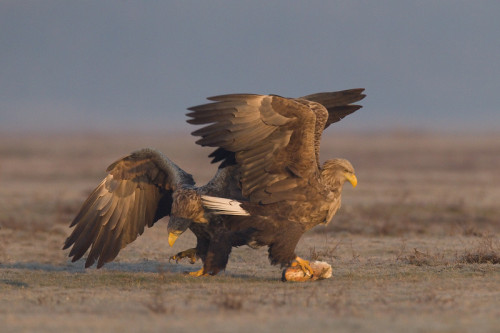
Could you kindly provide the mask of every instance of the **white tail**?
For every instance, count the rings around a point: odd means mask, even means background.
[[[215,214],[222,215],[232,215],[249,216],[250,214],[245,210],[241,206],[241,202],[231,199],[203,195],[201,196],[203,207],[213,210]]]

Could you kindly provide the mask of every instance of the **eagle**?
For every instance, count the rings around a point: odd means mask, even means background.
[[[342,187],[346,180],[356,186],[357,181],[352,165],[345,159],[328,160],[321,166],[319,162],[319,149],[322,131],[331,124],[358,110],[362,106],[352,104],[364,98],[363,89],[352,89],[343,91],[319,93],[297,98],[287,98],[275,95],[235,94],[210,97],[211,103],[190,108],[188,123],[208,125],[191,134],[202,137],[196,143],[217,148],[211,155],[213,163],[221,162],[215,176],[205,185],[197,187],[191,175],[183,170],[167,157],[153,149],[141,149],[111,164],[107,169],[108,174],[86,200],[69,226],[75,228],[65,242],[63,249],[71,248],[69,255],[73,261],[80,260],[90,248],[84,267],[91,267],[97,260],[97,269],[114,259],[122,248],[134,241],[143,231],[165,216],[170,216],[168,227],[170,246],[185,230],[190,229],[197,238],[196,247],[178,253],[169,259],[189,258],[193,262],[200,257],[204,267],[190,275],[214,275],[225,269],[232,247],[246,245],[254,247],[268,245],[270,262],[284,266],[297,265],[310,275],[311,269],[307,261],[295,256],[295,247],[303,233],[318,224],[329,222],[339,207]]]
[[[211,229],[215,230],[221,217],[205,214],[200,195],[214,195],[244,199],[238,186],[236,166],[220,167],[212,179],[205,185],[197,187],[192,176],[179,167],[167,157],[155,149],[146,148],[134,152],[112,163],[107,169],[108,174],[86,199],[70,226],[75,228],[65,242],[63,249],[71,248],[69,255],[74,262],[83,257],[90,247],[90,251],[85,262],[86,269],[97,262],[97,269],[115,259],[121,249],[133,241],[144,232],[145,227],[152,227],[157,221],[166,216],[170,216],[167,228],[169,235],[168,242],[172,246],[179,235],[190,228],[197,238],[197,244],[195,248],[182,251],[170,258],[177,261],[187,257],[193,264],[197,258],[205,259],[209,244],[208,219],[212,220]]]
[[[357,184],[354,168],[348,160],[339,158],[328,160],[321,165],[319,156],[321,136],[325,128],[362,107],[352,104],[364,98],[363,89],[352,89],[338,92],[319,93],[297,98],[286,98],[274,95],[240,94],[221,95],[207,98],[213,102],[189,108],[189,123],[206,126],[193,132],[193,135],[201,137],[196,144],[218,148],[210,155],[214,162],[222,161],[221,165],[236,164],[239,170],[239,183],[244,200],[235,205],[235,200],[205,195],[201,199],[204,207],[216,215],[235,216],[223,219],[225,230],[248,234],[246,245],[254,247],[267,246],[271,265],[298,266],[308,275],[314,274],[308,262],[295,254],[295,247],[303,234],[318,224],[327,224],[340,207],[343,185],[347,180],[354,188]],[[211,274],[225,268],[231,242],[225,236],[212,240],[220,251],[213,253],[212,262],[221,265],[213,268],[205,263],[202,274]]]

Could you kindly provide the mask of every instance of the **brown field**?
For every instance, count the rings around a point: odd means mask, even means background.
[[[500,134],[438,135],[430,133],[350,134],[341,135],[337,132],[323,139],[322,158],[346,157],[355,165],[359,182],[358,188],[345,187],[342,208],[327,227],[320,226],[305,234],[296,252],[306,258],[325,260],[333,266],[333,277],[327,280],[305,283],[280,283],[281,269],[268,265],[266,249],[237,248],[233,251],[226,272],[215,277],[201,278],[185,277],[182,272],[200,269],[200,264],[168,263],[168,257],[194,244],[194,236],[186,232],[172,248],[167,247],[166,221],[161,221],[121,252],[115,261],[101,269],[83,269],[83,261],[70,263],[61,247],[70,230],[67,226],[83,201],[104,175],[105,168],[116,159],[140,147],[156,147],[203,183],[209,179],[215,170],[206,157],[210,150],[197,147],[189,134],[120,134],[0,135],[0,331],[74,332],[96,330],[108,332],[144,331],[205,332],[293,332],[302,331],[377,332],[392,331],[419,332],[499,332],[500,326]]]

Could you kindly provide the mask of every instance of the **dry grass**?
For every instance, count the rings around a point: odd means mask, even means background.
[[[379,236],[399,236],[411,234],[433,234],[437,233],[453,235],[480,236],[493,232],[500,232],[500,226],[497,219],[500,214],[500,207],[480,207],[473,209],[468,207],[464,204],[450,204],[401,202],[397,201],[388,203],[374,203],[353,205],[343,211],[342,215],[337,216],[334,223],[328,224],[327,231],[334,233],[347,232],[353,234],[361,234]]]
[[[309,259],[313,261],[332,261],[335,259],[339,259],[338,255],[336,255],[337,250],[341,244],[343,240],[338,240],[336,244],[321,251],[317,251],[315,247],[310,248],[310,250]]]
[[[413,248],[414,252],[399,259],[406,263],[411,265],[422,266],[431,266],[446,265],[450,263],[444,259],[444,255],[440,254],[431,254],[428,252],[420,252],[417,248]]]
[[[168,256],[193,246],[194,236],[186,233],[172,249],[168,247],[165,221],[160,222],[120,253],[116,260],[100,270],[84,270],[82,262],[70,263],[61,247],[70,231],[67,226],[85,198],[103,176],[106,166],[117,158],[137,148],[150,146],[158,148],[202,182],[209,179],[216,167],[201,168],[209,151],[196,148],[191,138],[156,135],[132,135],[119,139],[100,135],[68,137],[51,136],[0,138],[0,294],[0,320],[7,331],[165,331],[190,332],[195,330],[212,331],[325,331],[334,328],[338,331],[479,332],[495,331],[500,325],[498,303],[500,296],[500,230],[498,202],[500,198],[500,140],[498,136],[451,137],[400,133],[384,136],[364,134],[351,136],[343,141],[333,136],[325,138],[322,156],[345,156],[356,166],[359,182],[357,189],[345,187],[342,210],[327,227],[320,226],[307,233],[298,245],[297,254],[307,259],[328,261],[333,267],[333,278],[312,283],[281,283],[281,269],[269,265],[266,249],[237,248],[233,252],[226,272],[211,278],[192,278],[181,273],[200,269],[200,264],[168,263]]]
[[[409,254],[406,248],[406,244],[403,242],[395,260],[409,264],[419,266],[433,266],[446,265],[469,264],[500,264],[500,240],[491,235],[485,235],[487,236],[476,237],[473,243],[476,244],[471,247],[464,245],[463,249],[456,252],[454,257],[447,257],[444,253],[437,251],[433,253],[428,250],[424,251],[419,250],[416,248]]]
[[[484,237],[479,240],[474,248],[465,250],[463,255],[457,260],[462,263],[475,264],[500,264],[500,244],[499,240],[490,235],[491,236]]]

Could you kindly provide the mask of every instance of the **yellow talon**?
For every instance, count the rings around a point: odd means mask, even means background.
[[[303,259],[297,256],[295,260],[291,265],[292,267],[299,266],[302,270],[307,276],[312,276],[313,274],[313,270],[310,266],[309,261]]]
[[[202,267],[201,269],[197,271],[191,272],[188,273],[189,276],[197,277],[201,276],[205,276],[208,274],[204,273],[204,269]]]
[[[190,263],[193,264],[196,262],[197,256],[196,248],[193,248],[183,251],[180,252],[175,255],[170,257],[169,260],[175,260],[177,264],[179,261],[180,260],[184,258],[189,258]]]

